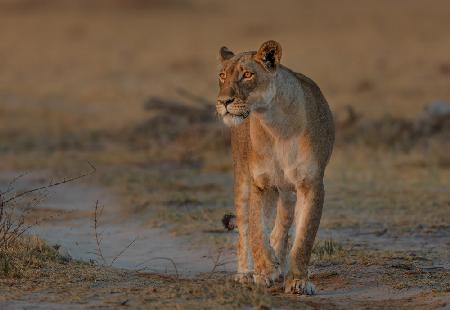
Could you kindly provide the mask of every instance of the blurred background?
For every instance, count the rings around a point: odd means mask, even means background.
[[[318,288],[319,298],[308,300],[312,307],[343,308],[376,302],[379,308],[444,308],[450,304],[448,281],[450,261],[450,1],[330,0],[324,1],[280,0],[276,1],[138,0],[0,0],[0,238],[0,250],[5,251],[6,235],[17,238],[20,228],[41,238],[62,255],[105,265],[171,274],[174,264],[184,277],[208,272],[207,280],[218,270],[229,276],[235,271],[235,231],[226,231],[220,222],[225,213],[233,213],[233,183],[229,130],[215,115],[215,100],[218,90],[219,48],[224,45],[236,53],[256,49],[266,40],[276,40],[283,46],[282,64],[313,79],[321,88],[334,114],[337,135],[335,147],[325,175],[326,196],[323,214],[310,265],[311,277]],[[47,267],[41,241],[35,247],[9,243],[12,256],[0,254],[0,299],[13,291],[24,300],[61,301],[73,296],[72,302],[89,302],[97,308],[99,298],[116,300],[106,307],[136,305],[128,300],[136,285],[144,302],[191,299],[204,308],[218,300],[230,308],[230,302],[251,302],[259,308],[270,308],[255,300],[256,289],[237,298],[228,282],[195,281],[203,286],[192,290],[189,282],[158,277],[157,283],[147,274],[148,282],[116,283],[124,274],[110,278],[64,263],[55,279],[53,267]],[[306,299],[286,298],[273,290],[274,306],[298,308]],[[90,172],[89,161],[96,169],[96,173],[55,188],[46,185]],[[31,270],[29,283],[15,276],[17,270]],[[18,192],[38,187],[45,188],[12,200]],[[15,275],[11,283],[1,277]],[[32,255],[43,257],[33,264]],[[123,295],[116,294],[121,284]]]
[[[336,148],[326,178],[328,192],[323,227],[383,226],[448,225],[450,148],[449,121],[450,83],[450,3],[446,1],[305,1],[107,0],[0,0],[0,172],[45,170],[60,175],[78,172],[88,160],[96,165],[98,172],[91,181],[118,192],[126,212],[142,214],[148,223],[178,223],[174,226],[183,231],[197,230],[198,226],[215,227],[224,211],[232,211],[232,181],[228,131],[215,117],[214,103],[217,91],[218,51],[223,44],[235,52],[258,49],[261,43],[270,39],[278,40],[283,48],[283,64],[314,79],[322,89],[335,115],[337,134]]]

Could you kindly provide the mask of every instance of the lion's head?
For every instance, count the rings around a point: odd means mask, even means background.
[[[220,90],[217,98],[216,107],[218,113],[222,118],[225,124],[231,126],[240,124],[243,120],[249,116],[252,111],[263,111],[272,100],[275,94],[273,79],[276,73],[276,70],[281,58],[281,48],[280,44],[274,41],[268,41],[263,43],[257,52],[245,52],[236,55],[225,47],[221,48],[219,54],[222,66],[219,76],[219,84]]]

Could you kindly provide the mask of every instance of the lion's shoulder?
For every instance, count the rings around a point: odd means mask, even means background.
[[[302,73],[296,72],[288,68],[283,66],[283,68],[291,73],[297,80],[303,89],[307,92],[306,96],[311,96],[312,98],[311,99],[322,101],[324,100],[323,94],[320,88],[314,80]],[[291,83],[287,83],[286,87],[296,87]]]
[[[297,72],[291,71],[295,76],[302,84],[306,84],[310,86],[317,87],[318,87],[317,85],[312,79],[305,75],[301,73]]]

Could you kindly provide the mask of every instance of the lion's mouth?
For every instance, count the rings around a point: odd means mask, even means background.
[[[224,114],[224,118],[225,116],[238,117],[244,119],[245,119],[249,116],[250,112],[248,111],[245,112],[241,114],[237,114],[231,113],[227,111],[225,115]]]
[[[242,114],[241,115],[242,118],[245,119],[249,116],[250,112],[251,111],[246,111],[248,112],[245,112]]]
[[[223,120],[225,123],[226,124],[230,126],[236,126],[240,124],[249,116],[250,112],[248,111],[240,114],[236,114],[228,112],[224,115],[223,116]]]

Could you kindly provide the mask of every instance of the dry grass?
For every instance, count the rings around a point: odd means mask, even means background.
[[[331,238],[330,239],[322,240],[318,240],[316,241],[312,252],[313,256],[313,261],[321,262],[325,260],[336,258],[343,255],[343,249],[342,245],[338,243]]]
[[[41,269],[47,265],[60,259],[63,260],[54,248],[50,247],[38,238],[25,236],[16,238],[6,247],[0,247],[0,278],[20,278],[31,279],[36,278],[39,274]]]
[[[26,301],[29,294],[33,294],[32,302],[61,304],[59,305],[82,304],[98,307],[114,308],[122,304],[137,307],[147,304],[152,309],[168,306],[186,308],[192,307],[204,309],[210,309],[216,307],[231,309],[238,307],[262,307],[269,308],[272,302],[271,297],[262,290],[254,287],[241,287],[227,277],[212,277],[189,280],[172,277],[121,271],[113,269],[70,260],[59,255],[56,249],[47,245],[37,237],[20,237],[9,248],[0,248],[0,289],[3,293],[0,297],[0,302],[12,299]]]
[[[175,277],[143,273],[128,272],[75,261],[62,259],[55,250],[36,238],[29,238],[18,243],[11,257],[16,265],[15,270],[0,276],[0,303],[9,300],[19,300],[26,303],[63,306],[80,305],[91,307],[114,308],[125,305],[135,308],[157,309],[163,307],[207,309],[216,308],[232,309],[253,307],[258,308],[310,309],[310,307],[335,307],[339,304],[348,305],[349,300],[344,297],[336,297],[332,300],[299,298],[280,293],[280,287],[270,292],[251,286],[240,286],[233,282],[228,276],[216,275],[190,279],[179,279]],[[314,272],[312,278],[318,287],[334,287],[338,289],[349,288],[349,292],[374,283],[382,283],[402,292],[404,288],[423,289],[424,293],[413,298],[400,297],[387,301],[366,301],[359,299],[353,301],[350,305],[363,308],[370,307],[376,309],[390,306],[397,306],[401,309],[411,307],[422,307],[443,305],[434,298],[442,296],[449,287],[445,286],[446,272],[431,272],[418,267],[419,258],[391,252],[357,251],[326,240],[317,244],[315,252],[317,256],[323,253],[323,259],[313,263]],[[346,256],[340,256],[340,251],[346,251]]]

